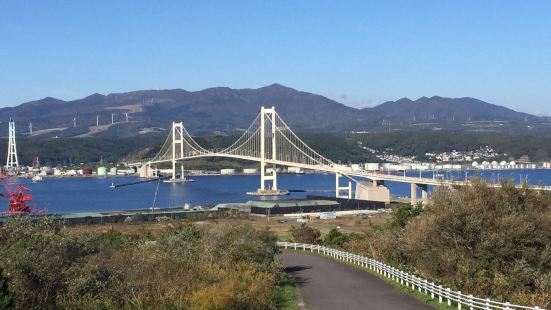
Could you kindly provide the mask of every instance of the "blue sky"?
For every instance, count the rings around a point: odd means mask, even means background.
[[[474,97],[530,113],[551,115],[551,1],[427,1],[160,1],[0,1],[0,106],[13,106],[23,102],[50,96],[67,100],[80,98],[96,92],[105,93],[145,89],[181,88],[195,90],[218,86],[238,88],[256,88],[276,82],[294,88],[321,94],[351,106],[364,107],[403,97],[417,98],[423,96]]]

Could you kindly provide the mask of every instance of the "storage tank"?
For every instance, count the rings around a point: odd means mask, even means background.
[[[297,167],[288,167],[287,170],[288,173],[300,174],[304,172],[303,171],[301,168]]]
[[[107,175],[107,168],[102,166],[100,167],[98,167],[97,172],[97,173],[99,176],[103,176]]]
[[[82,170],[82,174],[85,175],[92,175],[92,169],[88,167],[84,167]]]
[[[117,175],[117,169],[116,167],[112,167],[111,169],[110,167],[109,175]]]
[[[365,169],[369,171],[374,171],[379,170],[379,163],[368,163],[366,164],[365,165]]]

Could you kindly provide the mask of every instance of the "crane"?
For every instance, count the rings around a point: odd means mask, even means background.
[[[4,173],[0,175],[0,181],[5,189],[5,193],[0,193],[0,197],[4,197],[8,199],[8,215],[21,215],[33,213],[34,209],[31,205],[33,198],[30,193],[30,189],[18,183],[12,178]]]

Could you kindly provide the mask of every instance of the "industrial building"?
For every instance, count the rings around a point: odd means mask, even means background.
[[[353,199],[348,199],[319,196],[307,196],[307,199],[275,200],[249,201],[245,203],[226,203],[215,206],[211,211],[234,210],[259,215],[279,215],[304,213],[327,212],[357,210],[373,210],[385,208],[385,203],[376,201],[365,201]]]

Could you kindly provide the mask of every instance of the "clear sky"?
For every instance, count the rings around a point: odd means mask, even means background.
[[[142,89],[180,88],[198,90],[210,87],[256,88],[277,82],[297,89],[321,94],[351,106],[364,107],[403,97],[415,98],[434,95],[454,97],[470,96],[530,113],[551,115],[551,1],[522,0],[490,1],[407,0],[403,1],[193,1],[46,1],[0,1],[0,106],[11,106],[48,96],[68,100],[80,98],[96,92],[103,94]]]

